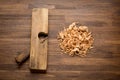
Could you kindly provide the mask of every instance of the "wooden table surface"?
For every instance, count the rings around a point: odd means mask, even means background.
[[[62,0],[10,0],[0,0],[0,80],[118,80],[120,77],[120,0]],[[41,8],[46,7],[44,8],[49,8],[49,29],[48,62],[48,67],[47,72],[46,74],[32,73],[29,70],[29,60],[26,62],[20,67],[19,68],[15,62],[15,61],[14,57],[20,52],[25,51],[29,51],[30,46],[31,24],[31,14],[32,8],[37,8],[37,7]],[[59,54],[61,53],[56,37],[59,31],[66,27],[74,21],[78,21],[83,25],[85,25],[89,27],[89,28],[91,32],[92,30],[95,41],[94,42],[94,48],[88,52],[87,56],[82,58],[80,57],[71,57],[67,55],[63,54]]]

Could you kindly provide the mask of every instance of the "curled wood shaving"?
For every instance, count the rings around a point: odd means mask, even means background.
[[[75,22],[70,25],[69,26],[69,27],[60,32],[59,31],[58,38],[58,39],[60,43],[59,45],[63,52],[72,56],[77,55],[82,57],[85,56],[88,50],[88,49],[92,48],[93,40],[94,40],[91,34],[92,33],[88,31],[88,27],[86,26],[80,26],[79,23]]]

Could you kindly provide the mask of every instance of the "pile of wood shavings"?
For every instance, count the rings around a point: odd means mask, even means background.
[[[70,55],[71,56],[77,55],[82,57],[85,56],[88,50],[88,49],[92,48],[93,40],[94,40],[91,34],[92,33],[88,31],[88,27],[86,26],[80,26],[79,23],[75,22],[73,23],[67,28],[60,32],[59,31],[58,38],[58,39],[60,43],[59,45],[63,52]]]

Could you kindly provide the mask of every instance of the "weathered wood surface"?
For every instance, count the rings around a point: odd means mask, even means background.
[[[118,80],[120,77],[120,0],[62,0],[64,1],[58,0],[0,0],[0,80],[54,80],[106,80]],[[40,7],[50,8],[49,13],[49,30],[48,51],[48,67],[47,74],[36,74],[30,73],[29,68],[29,60],[23,65],[19,68],[17,66],[15,62],[14,58],[17,54],[17,52],[21,52],[25,47],[30,48],[30,40],[32,20],[31,18],[32,12],[32,8],[36,8],[38,7],[42,8]],[[60,54],[61,50],[59,49],[58,42],[56,38],[57,37],[57,33],[65,27],[66,27],[74,21],[78,21],[82,23],[81,24],[88,26],[89,28],[93,33],[94,39],[95,37],[94,48],[90,51],[89,51],[87,56],[83,58],[75,57],[71,57],[67,55],[63,54]]]
[[[46,8],[35,8],[33,9],[32,10],[32,21],[31,36],[31,40],[30,55],[30,70],[33,71],[42,72],[40,71],[45,72],[46,72],[47,68],[47,53],[48,53],[47,49],[48,45],[48,41],[47,36],[44,35],[48,35],[48,9]]]

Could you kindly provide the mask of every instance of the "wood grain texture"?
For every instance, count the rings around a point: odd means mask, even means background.
[[[47,67],[47,54],[48,40],[46,35],[45,34],[49,35],[48,34],[48,9],[46,8],[40,8],[42,9],[38,8],[34,8],[32,11],[32,21],[31,36],[31,40],[30,55],[30,69],[33,73],[33,71],[38,71],[36,72],[41,71],[46,71]]]
[[[120,76],[120,0],[0,0],[0,80],[119,80]],[[18,67],[15,62],[14,59],[17,54],[17,52],[21,52],[26,46],[28,49],[27,51],[31,50],[30,49],[30,43],[32,19],[32,8],[39,8],[37,7],[44,8],[52,8],[50,9],[49,10],[49,21],[48,19],[49,25],[48,24],[49,28],[48,51],[48,65],[47,74],[36,74],[30,73],[29,68],[29,60],[23,65],[19,68]],[[78,21],[82,24],[88,26],[90,31],[92,32],[95,39],[94,46],[94,48],[88,52],[87,56],[83,58],[75,57],[71,57],[67,55],[63,54],[60,54],[61,52],[60,48],[59,48],[57,39],[56,39],[58,32],[62,30],[74,21]]]

